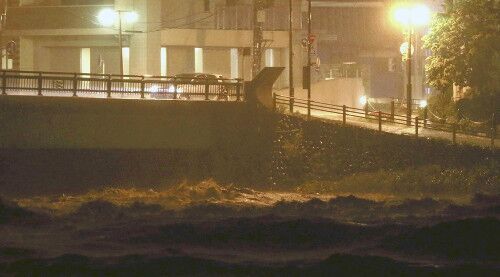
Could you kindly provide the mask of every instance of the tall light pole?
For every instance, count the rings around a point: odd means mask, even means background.
[[[1,8],[3,8],[2,13],[0,17],[0,44],[3,48],[3,38],[2,36],[5,28],[7,16],[8,2],[9,1],[5,0],[3,2],[4,6]],[[8,69],[8,54],[6,49],[5,54],[5,68],[3,69]],[[3,66],[1,65],[0,65],[1,68]]]
[[[289,86],[290,108],[290,112],[293,113],[294,97],[294,75],[293,68],[294,70],[293,63],[294,54],[293,49],[293,0],[289,0]]]
[[[413,30],[411,16],[409,20],[408,37],[408,41],[407,58],[406,56],[407,62],[407,113],[406,122],[408,126],[411,126],[412,120],[411,118],[412,114],[412,104],[413,106],[412,97],[412,50],[411,52],[412,46],[412,34]]]
[[[413,33],[415,26],[425,25],[430,19],[430,10],[426,6],[422,5],[407,5],[405,6],[401,6],[394,9],[394,19],[406,29],[407,35],[407,48],[406,52],[407,78],[407,83],[406,87],[407,93],[406,97],[407,107],[406,122],[409,127],[412,122],[411,115],[412,117],[412,104],[413,106],[412,97],[412,41]]]
[[[310,118],[311,114],[311,110],[310,106],[311,102],[311,61],[312,43],[312,39],[311,41],[312,35],[312,0],[308,0],[308,35],[307,40],[308,52],[307,65],[308,83],[307,88],[308,92],[307,99],[308,103],[307,114],[308,119]]]
[[[102,9],[98,16],[99,23],[103,26],[108,27],[113,26],[118,20],[118,34],[119,44],[120,72],[121,77],[124,75],[123,56],[123,41],[122,36],[123,38],[122,24],[123,22],[122,17],[125,17],[126,23],[132,23],[137,21],[138,17],[137,13],[133,11],[128,11],[108,9]]]

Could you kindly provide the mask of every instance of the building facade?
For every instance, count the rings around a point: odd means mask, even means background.
[[[247,55],[253,44],[253,0],[43,0],[10,0],[4,27],[2,31],[2,45],[11,40],[16,42],[16,52],[7,57],[10,61],[1,64],[13,69],[26,70],[118,74],[120,65],[120,50],[123,54],[124,74],[155,75],[172,75],[191,72],[200,72],[221,74],[225,77],[251,79],[252,57]],[[315,65],[313,80],[318,81],[334,78],[361,78],[368,94],[374,97],[401,97],[404,92],[403,87],[404,73],[402,69],[399,45],[404,41],[401,31],[390,25],[388,18],[389,7],[393,1],[383,0],[312,0],[312,11],[314,40],[312,61]],[[288,70],[289,59],[288,20],[289,0],[269,0],[269,4],[259,17],[263,20],[265,49],[262,58],[262,66],[283,66]],[[302,86],[302,67],[307,62],[307,51],[303,44],[307,37],[307,0],[293,0],[294,37],[293,46],[295,87]],[[135,23],[122,22],[123,48],[119,47],[118,23],[111,27],[102,27],[96,17],[102,9],[112,9],[123,12],[134,11],[139,15]],[[288,87],[288,72],[284,72],[276,86]],[[423,72],[423,66],[417,63],[415,72]]]

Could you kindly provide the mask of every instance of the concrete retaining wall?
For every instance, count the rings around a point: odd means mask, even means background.
[[[9,149],[206,149],[212,146],[221,135],[227,138],[228,126],[238,127],[243,125],[238,120],[243,120],[240,116],[245,109],[245,103],[227,102],[203,102],[159,101],[75,98],[0,96],[0,148]]]

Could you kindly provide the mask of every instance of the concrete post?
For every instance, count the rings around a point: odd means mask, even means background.
[[[161,6],[161,0],[150,0],[146,1],[140,0],[134,0],[133,10],[139,14],[139,23],[134,23],[134,31],[139,32],[129,36],[130,40],[130,74],[143,75],[154,75],[156,76],[161,74],[161,63],[160,59],[161,55],[161,32],[148,32],[158,26],[156,22],[161,22],[161,9],[157,8]],[[126,32],[130,26],[126,26],[124,30]]]

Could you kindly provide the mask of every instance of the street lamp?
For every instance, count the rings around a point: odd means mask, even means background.
[[[109,27],[113,26],[118,19],[119,38],[119,42],[120,64],[120,75],[123,76],[123,51],[122,28],[122,18],[125,18],[126,23],[132,23],[136,22],[138,18],[138,14],[133,11],[129,11],[115,10],[108,8],[100,11],[97,17],[99,22],[102,26]]]
[[[408,42],[405,46],[406,49],[407,65],[407,125],[411,125],[412,119],[411,120],[412,110],[412,82],[411,78],[412,74],[412,54],[413,50],[412,45],[412,38],[415,25],[416,26],[421,26],[427,24],[430,20],[430,10],[425,6],[420,4],[418,5],[408,5],[396,7],[393,11],[393,16],[396,22],[402,25],[406,31],[408,35]]]

